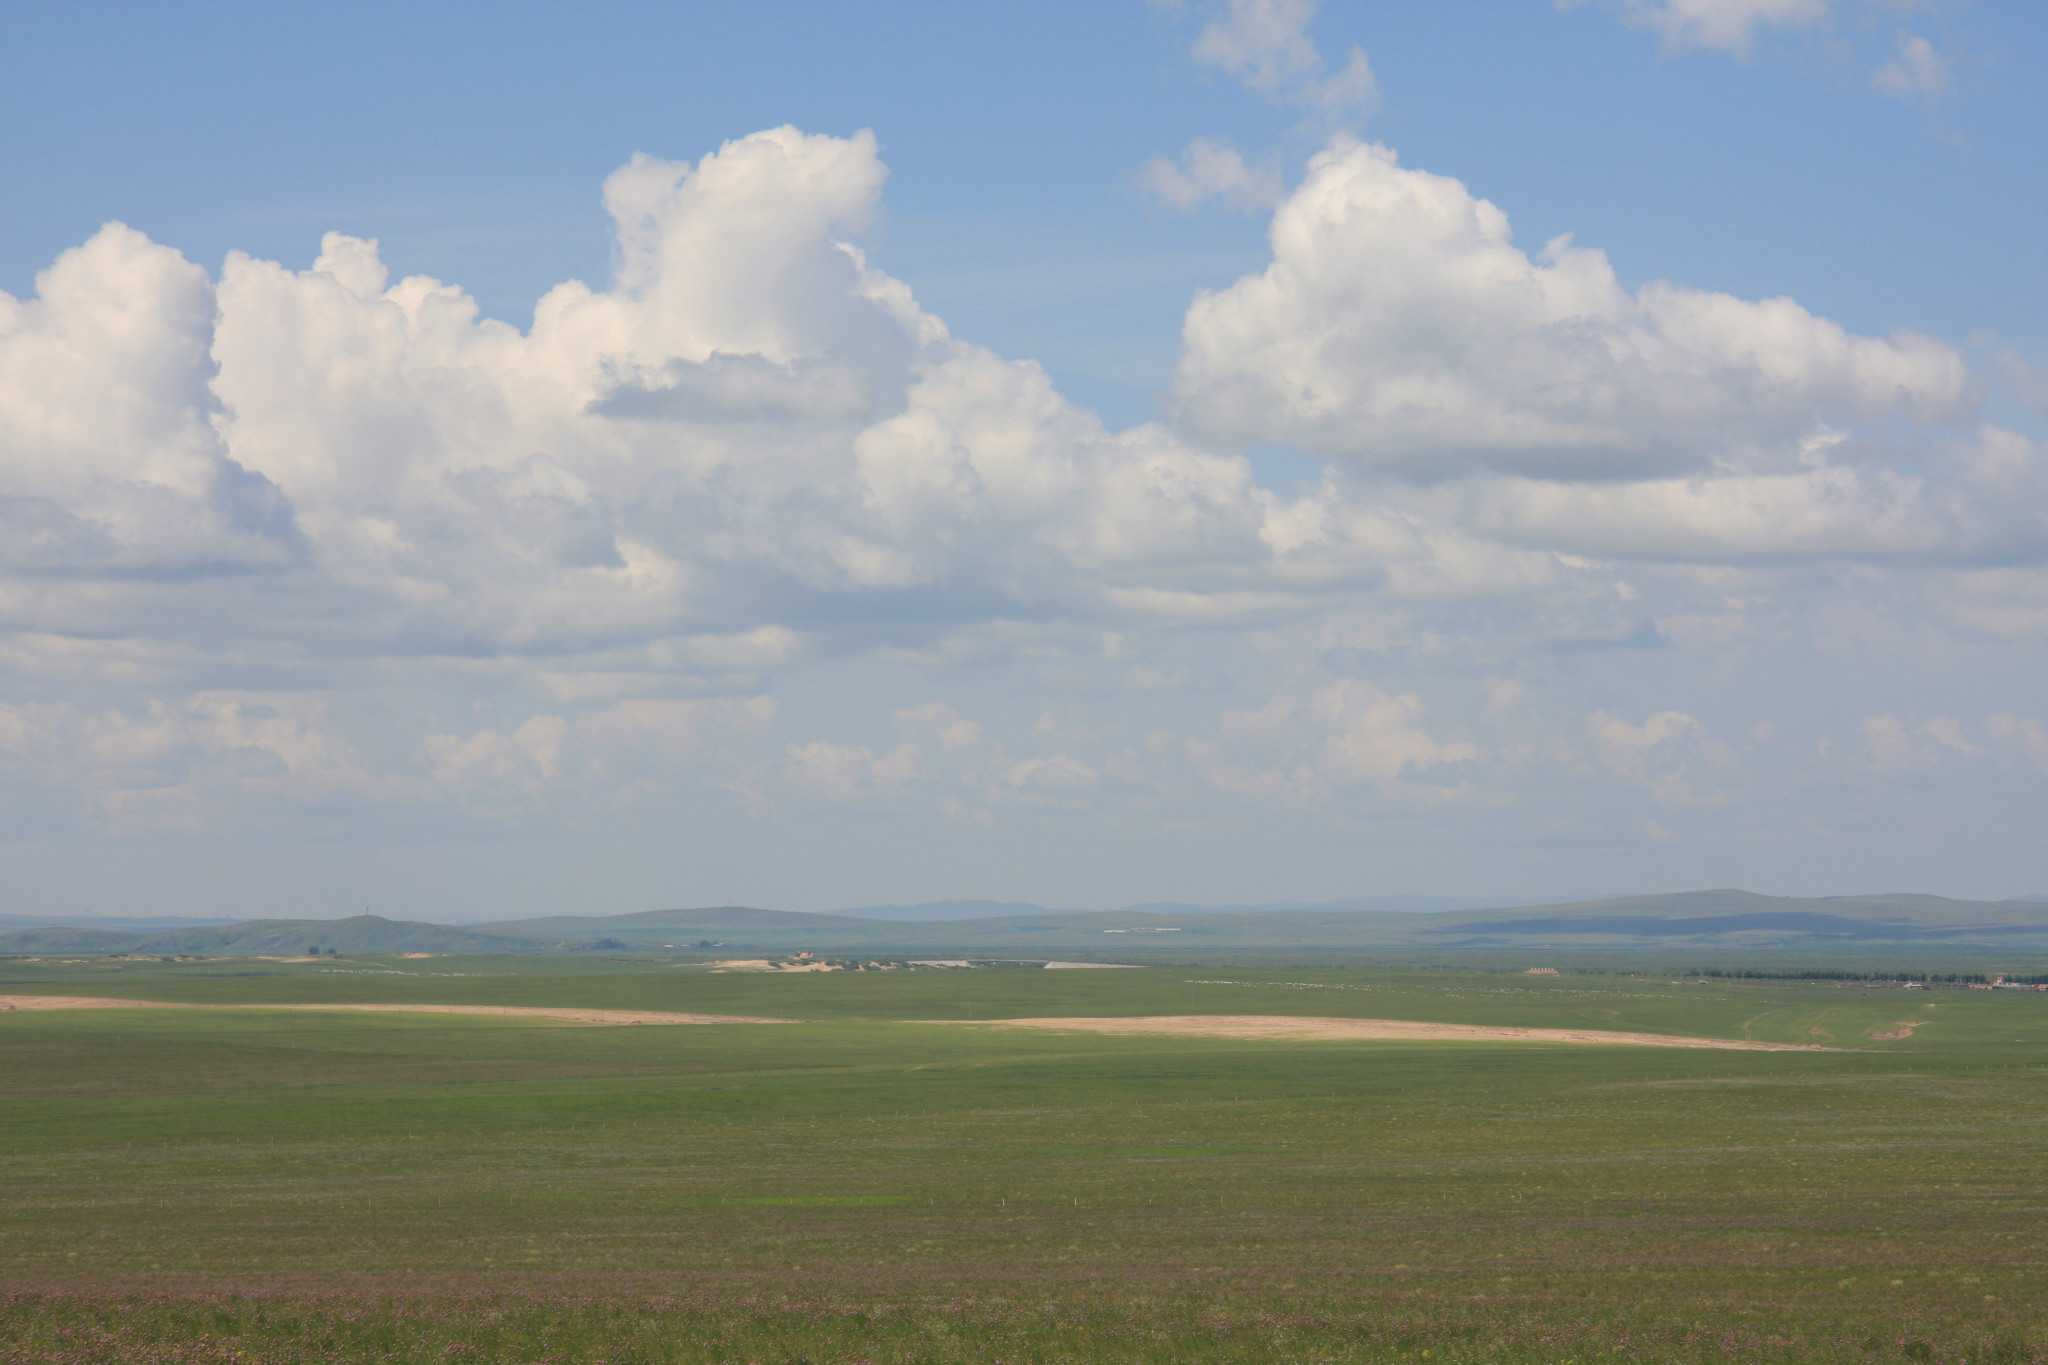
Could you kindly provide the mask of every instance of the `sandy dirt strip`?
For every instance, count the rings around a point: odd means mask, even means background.
[[[1096,1018],[1050,1017],[987,1021],[925,1020],[967,1027],[1026,1029],[1113,1034],[1330,1041],[1490,1041],[1649,1046],[1768,1051],[1834,1051],[1814,1044],[1787,1044],[1616,1031],[1504,1027],[1395,1020],[1258,1015],[1182,1015]],[[563,1007],[409,1004],[201,1004],[77,996],[0,995],[0,1010],[150,1008],[454,1014],[541,1018],[588,1025],[674,1025],[799,1022],[782,1018]]]
[[[395,1004],[201,1004],[74,996],[0,995],[0,1010],[45,1010],[123,1008],[161,1008],[223,1010],[274,1010],[452,1014],[542,1018],[587,1025],[687,1025],[739,1023],[787,1023],[796,1021],[778,1018],[564,1007],[524,1007],[477,1005]]]
[[[1168,1035],[1254,1039],[1328,1040],[1501,1041],[1776,1051],[1834,1050],[1816,1045],[1800,1045],[1599,1030],[1500,1027],[1396,1020],[1256,1015],[1185,1015],[1106,1018],[1025,1018],[986,1022],[977,1027],[1023,1028],[1128,1035]]]

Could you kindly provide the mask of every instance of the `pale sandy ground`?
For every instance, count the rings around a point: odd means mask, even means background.
[[[1140,1034],[1261,1039],[1327,1040],[1418,1040],[1505,1041],[1779,1051],[1833,1050],[1815,1045],[1797,1045],[1613,1031],[1502,1027],[1393,1020],[1254,1015],[1250,1016],[1197,1015],[1108,1018],[1028,1018],[981,1022],[976,1027],[1026,1028],[1128,1035]]]
[[[785,1023],[794,1021],[777,1018],[563,1007],[524,1007],[473,1005],[399,1004],[193,1004],[93,997],[0,995],[0,1010],[41,1010],[123,1008],[233,1009],[453,1014],[540,1018],[595,1025],[686,1025],[732,1023]]]
[[[1612,1031],[1502,1027],[1393,1020],[1278,1016],[1193,1015],[1102,1018],[1060,1017],[978,1021],[940,1020],[919,1021],[985,1028],[1016,1028],[1126,1035],[1155,1035],[1324,1041],[1506,1041],[1774,1051],[1827,1051],[1827,1047]],[[124,1008],[235,1009],[456,1014],[543,1018],[590,1025],[761,1023],[797,1022],[780,1018],[558,1007],[404,1004],[189,1004],[96,997],[0,995],[0,1010],[38,1010]]]

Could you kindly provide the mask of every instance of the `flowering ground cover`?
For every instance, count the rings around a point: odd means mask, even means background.
[[[0,1361],[721,1361],[2036,1360],[2048,1358],[2048,1262],[2042,1236],[2048,1154],[2047,996],[1986,992],[1861,992],[1805,983],[1671,984],[1665,979],[1184,971],[719,977],[651,964],[438,977],[243,965],[0,965],[0,990],[230,1001],[411,998],[779,1015],[797,1024],[606,1028],[491,1016],[131,1010],[0,1013]],[[911,1021],[962,1017],[975,1014],[1310,1013],[1824,1041],[1840,1051],[1769,1053],[1492,1043],[1320,1042],[1040,1033]]]

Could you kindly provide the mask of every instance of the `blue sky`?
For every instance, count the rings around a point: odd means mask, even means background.
[[[1684,0],[1415,6],[1132,2],[1081,6],[77,6],[9,11],[0,106],[0,432],[0,798],[18,909],[477,915],[740,900],[801,908],[972,895],[1082,905],[1165,898],[1249,901],[1425,892],[1517,898],[1728,883],[1799,893],[1909,888],[1989,896],[2047,889],[2048,742],[2039,679],[2048,629],[2048,252],[2048,17],[2038,5],[1867,0]]]

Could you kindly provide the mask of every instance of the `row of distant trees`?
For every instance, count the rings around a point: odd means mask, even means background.
[[[1685,973],[1696,978],[1881,982],[1917,982],[1952,985],[1991,984],[1991,978],[1981,973],[1937,973],[1884,971],[1864,972],[1812,969],[1763,970],[1757,969],[1694,969]],[[2010,982],[2029,985],[2048,984],[2048,976],[2003,975],[2000,979]]]

